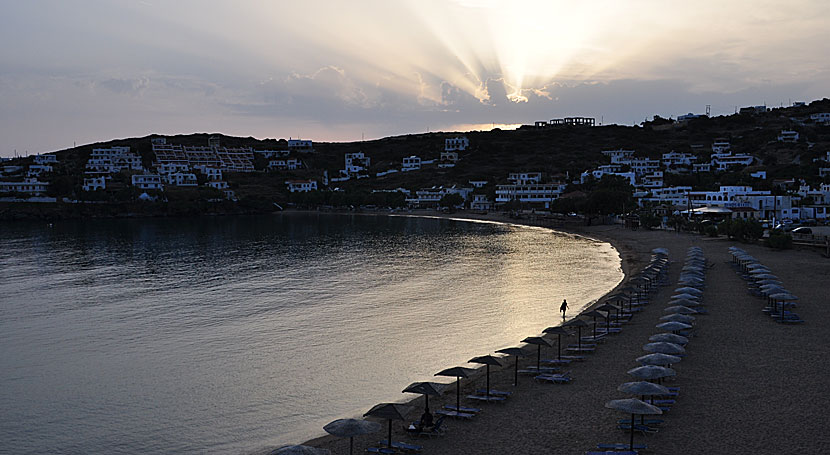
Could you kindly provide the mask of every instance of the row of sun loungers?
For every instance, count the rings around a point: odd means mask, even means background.
[[[656,326],[666,332],[649,337],[650,342],[644,346],[644,350],[651,353],[636,359],[642,365],[628,372],[642,381],[622,384],[617,390],[632,394],[651,396],[650,400],[642,401],[636,399],[614,400],[606,404],[607,407],[624,411],[632,415],[632,417],[617,420],[617,428],[630,434],[630,443],[602,443],[597,445],[597,450],[585,451],[586,455],[594,455],[606,453],[621,454],[636,454],[648,447],[644,444],[634,444],[634,432],[647,435],[657,433],[664,422],[663,418],[650,416],[646,419],[645,414],[660,414],[668,412],[677,402],[679,391],[677,387],[668,388],[662,385],[644,381],[661,381],[675,376],[676,372],[670,368],[672,362],[679,362],[685,354],[685,346],[688,342],[688,337],[694,334],[696,316],[704,314],[703,300],[704,276],[708,266],[700,248],[689,248],[677,286],[666,309],[667,315],[660,318],[660,323]],[[668,265],[667,252],[659,249],[652,253],[663,258],[662,265]],[[640,414],[639,419],[634,419],[634,414]]]
[[[800,324],[805,322],[799,315],[792,310],[797,304],[798,298],[787,290],[780,279],[767,267],[757,259],[739,247],[729,247],[732,258],[732,265],[743,279],[747,281],[750,294],[765,299],[768,305],[761,310],[776,322],[784,324]]]

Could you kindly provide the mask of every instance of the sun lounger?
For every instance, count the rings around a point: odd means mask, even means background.
[[[442,416],[437,419],[434,424],[431,428],[424,428],[423,430],[414,432],[409,431],[410,434],[414,434],[417,436],[423,436],[428,437],[437,436],[441,436],[445,434],[445,429],[443,425],[446,416]],[[412,424],[417,426],[417,421]]]
[[[653,427],[662,425],[665,421],[663,419],[648,418],[644,419],[636,419],[636,422],[640,422],[640,424],[648,425]],[[618,424],[630,424],[631,420],[630,418],[624,418],[617,421]]]
[[[598,328],[597,332],[597,336],[584,336],[581,338],[583,342],[594,343],[604,343],[605,341],[604,339],[607,335],[607,333],[603,333]]]
[[[671,405],[676,403],[676,400],[672,399],[656,399],[652,401],[654,402],[649,402],[650,404],[659,405]]]
[[[544,374],[536,376],[534,379],[541,382],[548,382],[556,384],[566,384],[572,381],[572,379],[570,376],[570,372],[559,374]]]
[[[560,357],[565,360],[578,361],[583,361],[587,358],[585,356],[577,355],[564,355]]]
[[[611,451],[586,451],[584,455],[638,455],[638,451],[631,451],[627,450],[623,451],[609,450]]]
[[[395,449],[400,450],[406,452],[415,453],[420,452],[424,449],[422,446],[405,443],[403,442],[393,441],[391,446]],[[389,440],[385,439],[378,442],[378,444],[384,446],[388,446],[388,441]]]
[[[544,363],[549,363],[555,365],[565,365],[569,364],[573,360],[567,359],[563,356],[563,358],[561,359],[542,359],[541,362]]]
[[[635,424],[634,427],[634,431],[647,435],[648,434],[654,434],[658,432],[658,429],[651,427],[647,425]],[[618,424],[617,427],[618,429],[631,432],[631,426],[630,422],[627,424]]]
[[[481,408],[467,407],[461,406],[457,408],[455,405],[444,405],[443,408],[447,410],[454,411],[456,411],[464,413],[473,413],[473,414],[481,412]]]
[[[630,446],[629,443],[600,443],[596,445],[598,449],[621,451],[628,450]],[[648,448],[646,444],[634,444],[633,448],[636,450],[644,450]]]
[[[387,448],[368,447],[366,450],[367,453],[384,454],[396,454],[395,450]]]
[[[491,396],[483,395],[467,395],[466,398],[479,401],[490,402],[495,402],[497,403],[506,401],[506,397],[501,396],[497,396],[489,395]]]
[[[595,352],[596,348],[594,347],[588,347],[584,346],[580,348],[580,347],[575,346],[573,347],[568,347],[564,350],[567,352],[578,353],[591,353]]]
[[[473,418],[476,415],[472,413],[467,413],[454,411],[450,410],[439,409],[435,411],[435,414],[443,416],[469,420]]]
[[[530,366],[523,369],[518,370],[518,373],[523,374],[534,374],[554,373],[558,371],[558,367],[548,366],[543,366],[538,369],[534,366]]]
[[[508,397],[509,396],[514,392],[502,391],[494,389],[490,389],[489,394],[491,395]],[[475,394],[486,394],[488,390],[484,389],[477,389]]]

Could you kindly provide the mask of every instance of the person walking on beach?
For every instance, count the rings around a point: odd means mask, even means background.
[[[565,318],[565,314],[568,307],[568,304],[565,298],[563,301],[560,307],[560,311],[562,312],[562,317],[564,321]]]

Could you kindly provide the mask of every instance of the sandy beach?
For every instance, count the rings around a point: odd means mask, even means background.
[[[625,416],[603,407],[606,401],[629,397],[615,390],[619,384],[635,380],[625,372],[638,365],[634,359],[646,353],[642,349],[649,336],[661,331],[655,327],[675,287],[688,246],[700,246],[712,267],[707,273],[704,299],[710,314],[697,317],[697,331],[687,348],[688,354],[676,368],[678,375],[671,385],[682,388],[677,402],[665,417],[666,423],[657,434],[637,437],[638,442],[648,443],[649,453],[825,453],[830,442],[821,417],[826,408],[825,388],[830,382],[823,363],[830,351],[827,320],[830,316],[825,291],[830,269],[830,260],[814,250],[775,251],[759,245],[745,245],[719,238],[660,231],[630,231],[618,226],[569,227],[559,229],[611,242],[620,252],[626,279],[646,265],[653,248],[662,247],[670,250],[669,284],[651,295],[651,302],[624,327],[622,333],[607,338],[585,362],[575,362],[566,368],[575,379],[568,385],[537,384],[530,376],[520,376],[517,388],[512,385],[513,373],[512,364],[491,370],[491,388],[515,392],[505,403],[477,404],[463,400],[463,394],[484,385],[484,377],[462,381],[462,405],[481,407],[485,410],[470,421],[446,420],[446,435],[432,439],[414,438],[404,433],[402,422],[393,423],[393,439],[423,446],[423,454],[581,454],[602,442],[626,442],[629,435],[616,428],[616,420]],[[778,325],[762,312],[764,301],[747,293],[746,284],[731,267],[728,246],[740,246],[768,266],[800,300],[796,310],[807,323],[795,326]],[[335,454],[348,453],[348,440],[324,437],[305,443],[330,450]],[[355,453],[362,453],[386,436],[379,433],[355,439]],[[442,397],[429,400],[432,409],[455,401],[454,386]],[[411,402],[417,408],[410,417],[415,421],[424,407],[421,397]],[[553,357],[557,349],[543,349],[543,357]],[[491,215],[487,219],[516,223]],[[435,378],[409,378],[413,381],[431,381]],[[535,363],[529,358],[523,358],[520,365]],[[556,325],[562,321],[552,317],[548,325]],[[575,335],[562,343],[575,342]],[[436,364],[436,369],[452,366]]]

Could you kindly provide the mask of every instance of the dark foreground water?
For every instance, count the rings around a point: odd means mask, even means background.
[[[404,217],[291,214],[274,216],[179,219],[94,220],[0,225],[0,453],[153,453],[244,453],[318,436],[324,424],[336,418],[359,416],[377,402],[407,399],[400,391],[415,380],[432,380],[436,371],[516,343],[556,322],[559,302],[566,296],[574,312],[614,287],[622,278],[618,253],[608,244],[539,229],[496,224]]]

